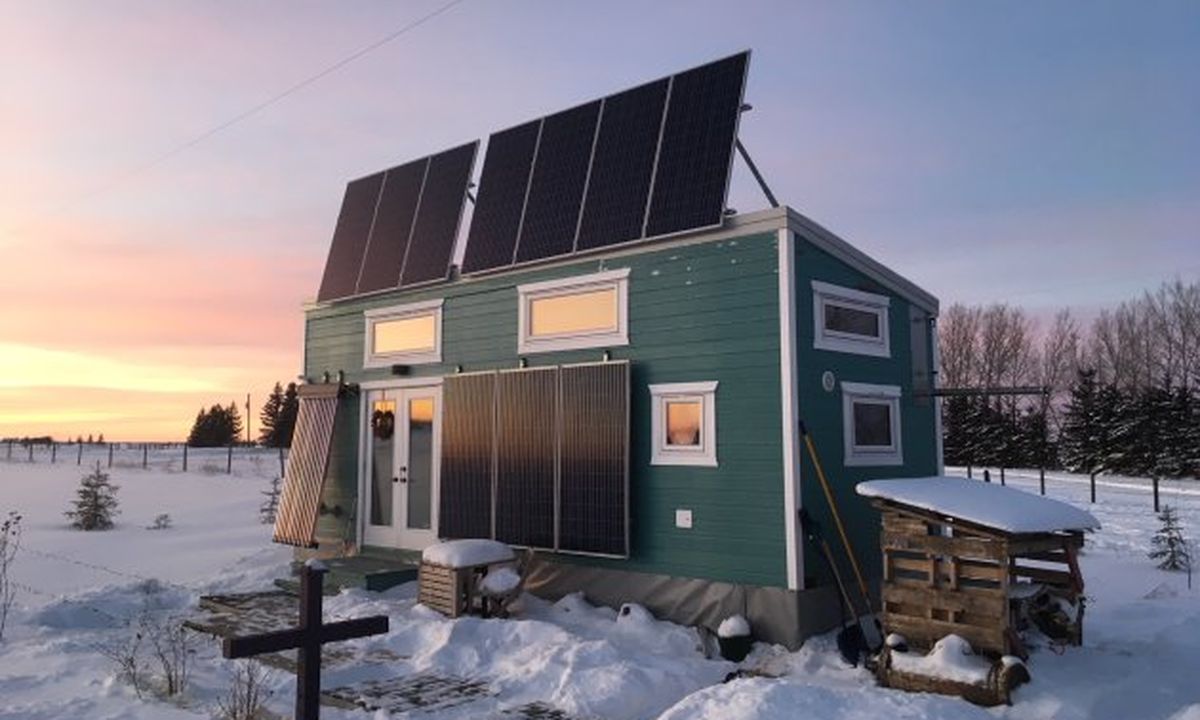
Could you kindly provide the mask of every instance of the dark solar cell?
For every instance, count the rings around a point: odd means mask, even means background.
[[[347,186],[327,260],[318,296],[321,301],[340,298],[354,294],[375,209],[380,192],[384,173],[380,172],[351,182]]]
[[[496,374],[449,376],[444,380],[439,536],[449,538],[491,538],[494,434],[494,398]]]
[[[627,460],[629,434],[628,430],[629,364],[615,362],[595,365],[561,367],[562,437],[560,451],[560,476],[559,547],[563,550],[627,556],[628,479]]]
[[[742,53],[674,76],[654,180],[646,236],[655,236],[721,224],[749,53]]]
[[[489,141],[463,263],[463,272],[471,272],[511,265],[541,121],[537,120],[492,135]]]
[[[605,100],[576,249],[584,250],[636,239],[642,236],[646,206],[669,80],[664,79],[611,96]]]
[[[396,287],[399,283],[401,268],[425,174],[428,157],[387,170],[360,273],[356,293],[363,293]]]
[[[516,256],[518,263],[572,253],[590,161],[601,102],[595,101],[590,103],[546,117],[543,123]]]
[[[512,544],[531,547],[552,548],[554,544],[556,411],[558,373],[556,368],[499,373],[498,380],[497,464],[495,513],[495,539]]]
[[[417,214],[404,262],[400,285],[406,285],[444,279],[448,276],[449,267],[478,143],[473,142],[432,156],[421,193]]]

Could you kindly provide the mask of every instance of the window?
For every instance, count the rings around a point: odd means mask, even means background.
[[[442,300],[372,310],[365,312],[364,368],[376,368],[399,364],[433,363],[441,361],[441,340]]]
[[[887,297],[813,280],[814,334],[814,347],[818,349],[884,357],[890,357],[888,313],[891,300]]]
[[[901,438],[900,396],[902,392],[898,386],[877,385],[842,382],[845,447],[845,466],[903,465]]]
[[[717,382],[658,384],[649,386],[652,402],[652,465],[678,465],[717,466],[716,449],[715,396]]]
[[[628,269],[624,269],[518,286],[519,322],[518,353],[528,353],[628,345]]]

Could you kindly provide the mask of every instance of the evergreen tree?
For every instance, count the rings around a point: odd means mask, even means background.
[[[94,471],[83,477],[77,492],[77,496],[73,503],[75,508],[63,514],[72,521],[72,527],[85,531],[110,529],[113,524],[113,516],[119,513],[116,493],[120,487],[111,484],[109,475],[101,470],[99,462],[97,462]]]
[[[242,429],[241,418],[235,403],[225,407],[214,405],[207,410],[201,409],[196,418],[188,439],[188,445],[194,447],[223,447],[234,443],[239,439]]]
[[[299,409],[299,403],[297,387],[294,383],[289,383],[286,389],[276,430],[279,446],[290,449]]]
[[[269,447],[279,447],[280,443],[276,431],[283,408],[284,396],[282,385],[277,381],[272,391],[265,402],[260,413],[260,441],[262,445]]]
[[[1064,421],[1060,436],[1060,444],[1063,464],[1068,470],[1093,474],[1102,469],[1107,450],[1103,447],[1107,434],[1107,429],[1103,427],[1103,422],[1095,370],[1079,369],[1074,383],[1070,387],[1070,398],[1065,409]]]
[[[281,489],[281,481],[278,476],[274,476],[268,489],[261,493],[266,497],[260,506],[260,520],[262,524],[271,524],[275,523]]]
[[[236,402],[231,402],[229,406],[225,409],[225,428],[228,434],[226,441],[222,444],[227,445],[236,444],[243,436],[245,428]]]
[[[1171,505],[1166,505],[1158,517],[1162,524],[1152,539],[1152,549],[1148,555],[1152,559],[1158,561],[1157,567],[1166,570],[1191,570],[1191,557],[1188,543],[1182,532],[1177,515]]]

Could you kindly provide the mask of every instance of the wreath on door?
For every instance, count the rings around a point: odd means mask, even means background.
[[[375,410],[372,417],[371,422],[372,429],[375,437],[381,440],[385,440],[389,439],[393,436],[395,423],[394,412],[386,410]]]

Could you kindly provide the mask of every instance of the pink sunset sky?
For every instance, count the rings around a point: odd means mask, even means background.
[[[251,398],[256,409],[275,381],[292,380],[299,371],[303,304],[315,295],[345,181],[743,48],[754,50],[742,137],[779,197],[938,295],[944,303],[1009,301],[1041,314],[1062,305],[1090,313],[1179,275],[1189,281],[1200,273],[1200,108],[1200,7],[1193,3],[966,4],[936,3],[584,3],[464,1],[265,107],[260,105],[446,4],[439,2],[0,2],[0,432],[0,436],[104,434],[118,440],[182,440],[199,407]],[[739,167],[729,205],[745,212],[766,204]]]

